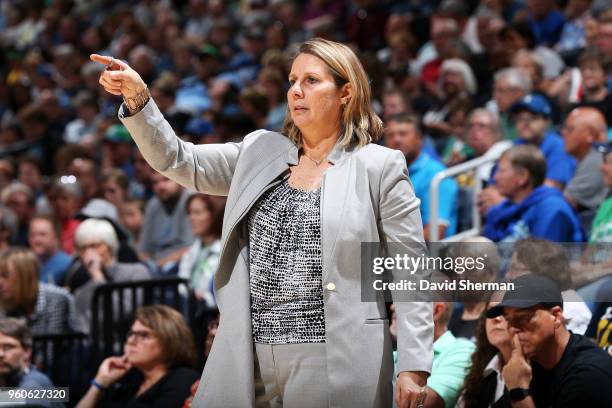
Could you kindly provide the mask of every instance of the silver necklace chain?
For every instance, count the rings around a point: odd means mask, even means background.
[[[305,157],[311,161],[316,165],[316,167],[320,166],[327,158],[328,155],[325,156],[321,159],[317,161],[318,160],[315,160],[309,156],[304,152],[303,155]]]

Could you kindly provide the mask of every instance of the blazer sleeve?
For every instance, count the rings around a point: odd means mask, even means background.
[[[152,168],[185,187],[208,194],[219,195],[228,195],[230,185],[240,150],[241,143],[208,144],[198,145],[182,141],[175,133],[151,98],[142,110],[131,116],[125,115],[126,109],[122,104],[119,113],[119,118],[128,130],[146,161],[150,164]]]
[[[380,211],[383,239],[387,244],[392,243],[395,250],[411,255],[418,256],[421,252],[421,248],[425,248],[421,218],[419,210],[419,200],[415,195],[414,190],[409,178],[405,159],[400,151],[393,151],[386,159],[382,172],[380,184]],[[396,307],[397,325],[398,329],[397,336],[398,361],[397,372],[410,371],[422,371],[430,373],[433,360],[433,319],[431,301],[407,301],[406,297],[400,298],[394,297]],[[408,270],[393,269],[393,280],[398,282],[402,279],[407,279]]]

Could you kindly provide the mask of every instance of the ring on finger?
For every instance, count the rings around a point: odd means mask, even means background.
[[[114,62],[114,57],[111,56],[111,58],[108,64],[107,64],[105,69],[108,70],[110,70]]]

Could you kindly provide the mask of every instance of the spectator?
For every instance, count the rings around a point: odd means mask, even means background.
[[[537,44],[552,47],[556,45],[560,38],[565,21],[565,17],[561,12],[557,10],[556,5],[554,0],[527,0],[527,6],[529,13],[529,22],[534,33]]]
[[[501,258],[498,252],[497,247],[492,241],[484,237],[476,237],[466,238],[453,245],[452,250],[452,255],[454,258],[475,259],[479,257],[483,258],[484,269],[474,269],[469,272],[463,273],[455,273],[456,280],[469,280],[473,282],[485,283],[492,282],[496,280],[501,268]],[[462,301],[462,308],[455,308],[449,321],[448,328],[455,337],[465,338],[471,341],[475,341],[476,332],[479,319],[486,307],[485,299],[487,298],[486,292],[480,291],[471,291],[463,290],[458,292],[459,296],[458,300]]]
[[[421,200],[420,210],[424,228],[424,236],[427,241],[431,235],[429,228],[430,214],[430,187],[433,177],[445,168],[443,164],[439,163],[422,150],[422,134],[417,119],[411,115],[401,114],[388,117],[385,141],[388,148],[400,150],[404,155],[409,168],[409,172],[416,196]],[[452,235],[456,232],[457,220],[457,184],[453,179],[447,178],[440,185],[439,198],[439,228],[436,235],[440,238]]]
[[[565,12],[567,19],[562,30],[559,41],[556,47],[559,52],[564,53],[568,53],[575,52],[584,48],[587,44],[587,40],[585,32],[585,26],[588,20],[592,18],[589,9],[593,0],[569,0],[566,5]]]
[[[130,244],[135,248],[139,248],[141,244],[141,232],[143,224],[145,205],[143,200],[138,198],[134,199],[130,199],[123,203],[119,210],[121,225],[128,231]]]
[[[185,125],[191,116],[186,112],[177,109],[175,103],[177,90],[179,86],[179,81],[176,75],[165,70],[152,84],[151,89],[151,95],[157,101],[159,101],[158,106],[168,120],[172,127],[176,129],[180,133],[182,132]]]
[[[259,73],[258,82],[263,89],[268,99],[269,111],[266,120],[266,124],[265,128],[275,131],[280,131],[282,128],[287,108],[285,97],[286,84],[282,74],[271,68],[265,68]]]
[[[73,99],[72,104],[76,110],[78,117],[67,124],[63,136],[63,140],[67,143],[79,143],[88,135],[95,134],[100,120],[98,103],[94,96],[90,91],[85,90],[79,92]]]
[[[29,228],[29,246],[33,253],[36,254],[41,265],[40,277],[40,281],[60,286],[64,286],[65,276],[67,271],[73,259],[67,253],[60,249],[59,233],[57,225],[55,221],[52,217],[45,215],[37,215],[32,218]]]
[[[158,173],[154,173],[152,177],[155,195],[147,202],[142,231],[142,241],[139,249],[146,257],[154,260],[161,266],[178,261],[193,241],[193,238],[186,211],[186,203],[190,193],[185,189],[175,182]]]
[[[488,104],[488,108],[499,113],[501,121],[502,133],[504,138],[513,141],[518,137],[515,124],[510,117],[510,108],[525,96],[531,92],[532,86],[530,78],[517,68],[507,68],[497,72],[494,77],[494,83],[493,100]]]
[[[128,198],[129,191],[129,179],[123,170],[116,168],[110,168],[103,173],[102,180],[102,190],[104,199],[113,205],[118,211]]]
[[[49,378],[32,364],[32,334],[30,329],[23,320],[12,318],[0,318],[0,349],[2,353],[0,356],[0,386],[5,387],[15,387],[21,389],[34,390],[38,390],[42,388],[52,388],[53,384]],[[48,401],[40,401],[32,400],[28,400],[28,405],[33,406],[50,406]]]
[[[467,140],[468,144],[473,150],[476,157],[498,158],[501,154],[512,146],[511,142],[506,140],[502,140],[502,132],[500,126],[499,117],[494,113],[486,109],[479,108],[472,111],[468,120],[468,127]],[[477,182],[488,183],[492,176],[492,172],[494,167],[494,163],[489,163],[478,168],[476,176]]]
[[[456,21],[449,17],[438,15],[434,15],[431,20],[430,36],[431,40],[423,45],[419,50],[417,54],[416,60],[412,67],[415,75],[419,76],[424,82],[430,86],[434,85],[438,79],[440,66],[443,60],[441,56],[447,56],[459,40],[460,32]]]
[[[56,180],[55,184],[51,188],[48,194],[48,199],[53,211],[53,215],[59,224],[60,230],[61,249],[70,255],[74,252],[74,233],[80,221],[75,218],[81,206],[80,204],[83,196],[82,189],[75,176],[62,176]]]
[[[79,260],[82,266],[67,277],[66,284],[71,290],[74,295],[77,313],[83,322],[88,322],[92,319],[90,315],[93,296],[96,288],[105,283],[144,280],[151,279],[150,271],[141,263],[121,263],[116,260],[119,247],[119,241],[112,225],[106,220],[90,218],[82,222],[77,229],[75,235],[75,242],[78,252]]]
[[[598,25],[597,34],[595,42],[595,45],[600,52],[608,58],[612,58],[612,13],[610,8],[608,5],[607,11],[601,13],[600,17],[598,19]],[[610,72],[607,72],[609,79]]]
[[[596,210],[608,194],[608,188],[605,184],[600,170],[603,160],[601,153],[596,150],[594,145],[607,142],[607,128],[605,119],[599,111],[593,108],[577,108],[572,110],[565,122],[562,133],[564,139],[566,152],[572,155],[578,162],[575,174],[564,190],[564,195],[566,199],[579,215],[584,229],[588,231],[592,223]]]
[[[519,145],[529,144],[539,147],[546,160],[547,170],[544,184],[561,189],[570,181],[574,174],[576,161],[565,152],[563,140],[555,133],[550,130],[550,122],[551,108],[544,98],[535,94],[528,94],[511,108],[517,128],[519,138],[515,143]]]
[[[581,79],[579,91],[579,101],[569,106],[569,110],[579,107],[591,107],[599,110],[606,119],[608,126],[612,126],[612,94],[609,89],[608,84],[608,76],[611,71],[612,65],[612,56],[608,56],[594,49],[589,49],[582,53],[578,60],[578,64]]]
[[[608,195],[599,207],[592,224],[589,236],[589,243],[605,243],[612,242],[612,196]],[[608,143],[607,145],[602,146],[601,150],[603,153],[603,162],[601,168],[604,183],[605,183],[608,189],[612,189],[612,143]]]
[[[134,179],[130,184],[130,197],[140,198],[145,200],[151,198],[153,195],[153,183],[152,178],[154,171],[151,167],[145,160],[139,150],[135,149],[133,158],[134,168]]]
[[[190,387],[199,377],[198,373],[192,369],[195,359],[195,348],[191,333],[183,318],[177,311],[162,305],[155,305],[140,308],[136,313],[134,322],[127,336],[123,356],[106,358],[100,366],[90,388],[77,405],[78,408],[99,407],[134,406],[180,407],[190,394]]]
[[[257,128],[265,128],[267,123],[267,118],[269,111],[268,97],[267,96],[262,89],[254,87],[249,87],[241,91],[239,98],[239,104],[242,111],[251,118]]]
[[[184,127],[184,131],[180,138],[183,140],[194,144],[209,143],[214,143],[214,135],[212,135],[213,129],[213,124],[205,119],[199,118],[193,118],[187,122],[187,123]]]
[[[28,241],[27,235],[30,221],[35,211],[35,198],[33,193],[29,187],[19,182],[15,181],[4,188],[1,195],[2,203],[7,207],[15,214],[17,222],[17,229],[12,241],[14,246],[26,246]]]
[[[43,185],[42,164],[36,159],[29,157],[22,157],[18,162],[18,175],[17,177],[18,181],[24,184],[30,188],[34,195],[36,200],[36,212],[39,212],[48,205],[48,204],[44,198],[43,189]]]
[[[475,347],[473,343],[465,339],[455,337],[447,328],[453,309],[453,302],[435,301],[433,304],[434,338],[433,348],[434,356],[432,370],[427,382],[426,390],[425,407],[454,407],[469,367],[469,359]],[[397,352],[394,352],[394,360],[397,365]]]
[[[486,222],[483,235],[496,242],[503,241],[513,241],[530,236],[538,237],[560,242],[581,242],[583,237],[579,222],[572,209],[557,189],[542,184],[546,173],[546,163],[541,152],[534,146],[523,145],[513,147],[502,154],[495,177],[497,188],[507,199],[489,209],[486,214]]]
[[[593,339],[597,345],[610,355],[612,355],[612,336],[609,335],[612,331],[612,297],[610,296],[612,293],[612,280],[607,278],[607,281],[602,285],[598,291],[595,299],[596,301],[591,322],[590,322],[585,335],[586,336]]]
[[[134,169],[132,161],[132,149],[133,141],[127,130],[122,124],[116,124],[107,129],[104,136],[104,156],[111,168],[112,167],[122,169],[126,174],[128,178],[134,177]]]
[[[434,138],[436,145],[438,151],[443,151],[453,130],[448,121],[451,108],[457,105],[469,105],[470,97],[477,91],[477,85],[471,69],[467,63],[459,59],[454,58],[445,60],[440,67],[439,91],[436,93],[439,98],[439,102],[431,107],[423,116],[423,123],[426,128],[428,133]]]
[[[446,166],[451,167],[472,158],[474,153],[470,146],[466,142],[466,134],[467,122],[469,114],[472,109],[469,104],[464,104],[462,101],[458,100],[448,106],[447,122],[451,131],[448,137],[446,145],[442,155],[442,160]]]
[[[85,204],[101,196],[101,184],[99,178],[99,166],[93,158],[92,156],[84,155],[80,155],[77,151],[78,156],[72,159],[69,164],[65,174],[70,175],[74,175],[82,191],[81,204]]]
[[[551,49],[545,46],[536,44],[535,34],[528,22],[520,21],[516,21],[504,28],[501,33],[503,45],[508,57],[508,61],[512,61],[520,50],[524,51],[523,56],[528,56],[532,62],[536,62],[540,70],[539,77],[549,79],[556,78],[562,71],[565,65],[563,61],[557,53]]]
[[[382,97],[383,111],[385,120],[391,116],[401,114],[410,113],[412,108],[408,97],[405,93],[400,90],[396,89],[393,89],[385,91]]]
[[[587,406],[612,406],[612,394],[602,391],[612,388],[612,357],[599,348],[594,343],[582,336],[569,331],[564,324],[563,304],[561,292],[557,285],[546,277],[528,274],[514,280],[514,289],[506,292],[501,303],[487,311],[487,317],[492,318],[502,315],[507,320],[512,338],[513,349],[510,359],[504,368],[502,374],[514,405],[528,407],[543,406],[564,407]]]
[[[471,364],[456,408],[479,407],[511,407],[511,401],[502,374],[503,367],[510,361],[512,350],[512,340],[507,322],[502,315],[488,319],[486,313],[492,308],[499,304],[497,292],[489,300],[479,318],[476,334],[476,347],[471,356]]]
[[[195,240],[180,261],[178,276],[189,280],[197,298],[206,302],[207,306],[212,307],[216,305],[213,289],[213,278],[218,265],[221,249],[221,233],[223,217],[223,205],[214,202],[210,196],[202,194],[194,194],[189,197],[186,203],[187,211]]]
[[[584,334],[591,319],[592,313],[580,295],[574,290],[569,261],[567,252],[571,249],[549,241],[536,238],[526,238],[517,242],[515,246],[511,264],[506,277],[511,280],[528,273],[545,276],[557,283],[562,291],[563,307],[566,327],[573,332],[579,334]]]
[[[72,297],[65,289],[39,281],[39,275],[40,265],[35,254],[28,249],[9,249],[0,259],[0,315],[12,317],[22,317],[26,318],[33,334],[60,334],[79,330],[75,312],[74,301]]]

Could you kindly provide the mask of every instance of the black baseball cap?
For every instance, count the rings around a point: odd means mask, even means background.
[[[488,310],[485,315],[489,318],[493,318],[502,315],[504,311],[504,307],[510,307],[520,309],[527,309],[537,305],[542,305],[546,307],[563,306],[563,301],[561,291],[558,285],[553,280],[541,275],[527,274],[519,277],[511,281],[514,285],[514,289],[509,289],[504,293],[503,300],[497,305]]]

